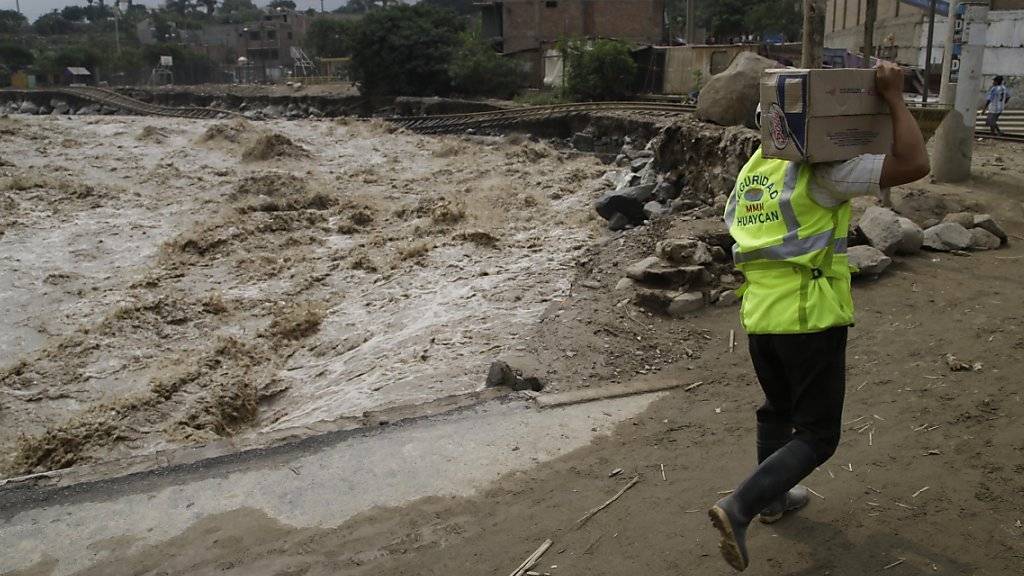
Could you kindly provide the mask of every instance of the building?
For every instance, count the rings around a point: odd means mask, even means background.
[[[640,45],[664,44],[666,40],[665,0],[486,0],[476,3],[480,9],[483,34],[498,50],[523,62],[535,86],[541,85],[546,75],[550,78],[560,73],[561,65],[552,50],[560,40],[572,38],[609,38]]]
[[[280,10],[263,15],[259,20],[238,24],[211,25],[195,30],[175,30],[177,42],[206,55],[219,64],[237,81],[242,76],[248,81],[276,81],[288,76],[295,64],[293,48],[300,49],[312,20],[304,14],[287,10]],[[147,19],[138,25],[137,34],[142,44],[158,44],[151,21]],[[238,74],[239,60],[244,56],[247,68],[242,75]]]
[[[86,85],[93,84],[93,76],[86,68],[80,67],[67,67],[62,71],[61,76],[62,84],[71,86],[76,85]]]
[[[875,56],[904,64],[923,68],[925,64],[927,41],[929,0],[878,0],[878,9],[874,36]],[[1024,0],[991,0],[986,50],[983,70],[986,76],[1024,77],[1024,4]],[[857,53],[862,52],[866,0],[827,0],[825,44],[827,48],[844,49]],[[939,0],[937,10],[932,61],[932,74],[941,66],[947,27],[948,0]]]

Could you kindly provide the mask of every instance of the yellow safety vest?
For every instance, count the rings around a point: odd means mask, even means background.
[[[847,251],[847,236],[851,214],[849,201],[834,208],[826,208],[815,202],[810,195],[810,181],[813,171],[810,164],[764,158],[759,148],[741,171],[726,207],[725,220],[735,241],[733,256],[736,267],[746,275],[746,283],[736,292],[742,297],[741,320],[746,331],[753,334],[785,334],[817,332],[836,326],[847,326],[853,324],[853,307]]]

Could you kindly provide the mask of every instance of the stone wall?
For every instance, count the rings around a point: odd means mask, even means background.
[[[686,118],[666,127],[658,136],[654,146],[657,167],[661,171],[677,170],[683,177],[692,194],[708,203],[717,196],[729,194],[734,186],[738,173],[749,158],[760,145],[760,134],[756,131],[740,127],[723,127]]]

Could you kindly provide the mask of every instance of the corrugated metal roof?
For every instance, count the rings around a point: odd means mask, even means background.
[[[82,67],[68,67],[66,70],[72,74],[77,76],[80,75],[91,75],[91,73],[86,69]]]

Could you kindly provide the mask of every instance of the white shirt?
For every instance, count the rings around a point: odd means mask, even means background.
[[[813,173],[810,184],[810,194],[813,200],[825,208],[832,208],[859,196],[880,196],[882,192],[879,184],[885,155],[865,154],[846,161],[813,165]]]

